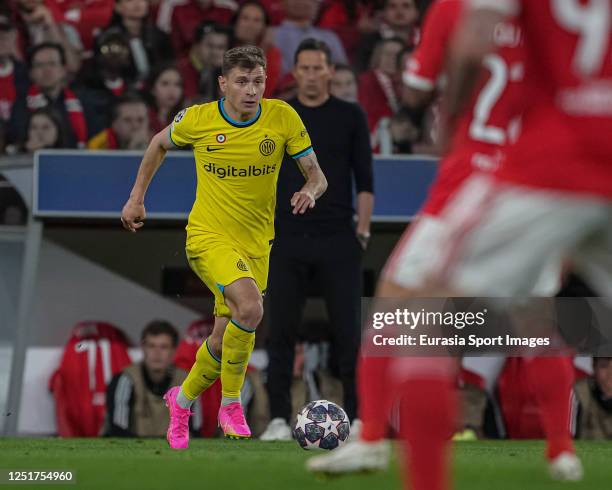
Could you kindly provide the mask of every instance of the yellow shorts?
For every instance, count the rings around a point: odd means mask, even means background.
[[[224,236],[216,234],[200,233],[199,235],[187,236],[186,253],[189,264],[192,269],[211,291],[215,297],[214,316],[231,318],[231,312],[224,300],[224,288],[238,279],[243,278],[250,278],[254,280],[263,297],[267,284],[269,261],[269,253],[265,256],[253,258],[248,256],[241,248]]]

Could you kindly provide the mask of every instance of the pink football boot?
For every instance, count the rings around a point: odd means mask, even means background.
[[[192,411],[188,408],[183,408],[178,405],[176,399],[181,386],[176,386],[169,389],[164,396],[165,403],[169,410],[170,419],[167,434],[167,440],[171,449],[187,449],[189,441],[189,418]]]
[[[251,432],[245,419],[241,404],[238,402],[234,402],[220,407],[218,415],[218,422],[226,437],[232,439],[247,439],[251,437]]]

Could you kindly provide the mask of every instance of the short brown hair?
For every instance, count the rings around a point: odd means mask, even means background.
[[[141,342],[144,342],[148,336],[166,335],[170,337],[173,345],[173,347],[177,347],[179,339],[179,335],[175,327],[170,323],[166,321],[162,320],[153,320],[146,325],[142,332],[141,337]]]
[[[322,52],[325,56],[327,65],[332,65],[332,56],[331,51],[328,44],[323,41],[313,38],[305,38],[299,45],[295,52],[294,57],[294,64],[297,64],[298,60],[299,54],[304,51],[318,51]]]
[[[264,71],[266,70],[266,60],[264,52],[260,47],[248,45],[250,46],[242,46],[233,48],[226,51],[223,58],[222,73],[225,77],[233,68],[239,67],[245,69],[252,70],[259,66],[263,67]]]

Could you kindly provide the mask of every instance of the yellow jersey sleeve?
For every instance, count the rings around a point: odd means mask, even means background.
[[[299,158],[313,152],[312,144],[308,133],[300,117],[297,113],[294,108],[287,104],[286,105],[286,114],[284,119],[286,126],[287,133],[286,146],[286,153],[293,158]]]
[[[201,133],[196,126],[197,123],[200,106],[196,105],[182,110],[176,114],[170,128],[170,137],[171,141],[175,146],[180,147],[192,144],[198,139],[202,137]]]

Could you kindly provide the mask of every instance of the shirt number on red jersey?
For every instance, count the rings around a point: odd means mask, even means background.
[[[504,59],[498,55],[492,54],[485,57],[483,61],[483,66],[490,72],[490,78],[480,92],[474,108],[474,115],[469,130],[470,137],[475,140],[498,145],[503,145],[506,140],[506,133],[505,129],[487,124],[491,115],[491,112],[502,95],[508,84],[509,76],[509,71],[508,66]]]
[[[584,77],[593,76],[601,70],[608,49],[611,21],[611,9],[609,0],[590,0],[586,3],[579,0],[552,0],[551,7],[552,13],[558,23],[564,28],[579,35],[573,62],[574,73]]]
[[[77,352],[87,351],[89,380],[90,390],[95,391],[96,389],[96,373],[97,349],[100,347],[102,368],[104,383],[106,386],[110,381],[112,376],[111,361],[111,347],[109,339],[99,339],[98,341],[92,340],[85,340],[80,342],[77,346]]]

